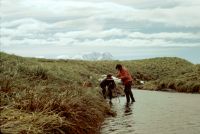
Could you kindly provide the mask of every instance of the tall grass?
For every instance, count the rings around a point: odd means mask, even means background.
[[[153,90],[165,90],[166,88],[171,89],[175,90],[173,91],[182,92],[199,93],[200,93],[200,72],[199,65],[189,65],[191,66],[181,67],[181,68],[174,71],[170,74],[169,74],[164,77],[159,78],[155,80],[151,80],[147,82],[146,83],[143,88],[145,89],[149,89],[149,87],[153,87],[153,89],[151,88]]]
[[[48,62],[38,61],[38,59],[31,59],[23,58],[12,55],[8,55],[4,53],[1,53],[0,81],[1,87],[0,91],[1,95],[1,116],[0,120],[1,124],[1,133],[65,133],[90,134],[97,133],[102,122],[105,116],[112,113],[99,92],[99,89],[93,88],[89,88],[85,89],[81,87],[82,81],[91,79],[86,72],[82,72],[82,75],[79,75],[81,71],[78,71],[78,66],[75,68],[68,66],[65,62],[59,61],[54,62],[52,60]]]
[[[141,80],[145,81],[145,85],[139,85],[140,88],[154,90],[162,90],[166,88],[170,88],[179,92],[200,92],[200,65],[195,65],[183,59],[177,58],[156,58],[143,60],[129,61],[92,61],[70,60],[53,60],[47,59],[25,58],[13,55],[10,55],[0,52],[0,84],[1,102],[0,111],[1,109],[0,127],[2,133],[66,133],[89,134],[99,133],[99,128],[105,116],[109,114],[113,114],[100,93],[99,88],[95,88],[99,85],[98,79],[101,75],[111,73],[116,75],[115,64],[120,63],[126,66],[134,77],[136,83]]]

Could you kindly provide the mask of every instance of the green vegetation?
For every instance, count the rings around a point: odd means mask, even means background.
[[[96,75],[92,73],[86,68],[81,67],[84,62],[68,61],[59,61],[39,59],[24,58],[12,55],[8,55],[4,53],[1,53],[0,83],[1,87],[0,91],[1,95],[1,117],[0,119],[1,131],[3,133],[62,133],[93,134],[99,131],[100,126],[105,116],[112,113],[99,92],[99,89],[91,87],[86,88],[82,87],[82,82],[91,80],[91,76]]]
[[[200,92],[200,65],[195,65],[185,60],[178,58],[158,58],[130,61],[92,61],[70,60],[53,60],[47,59],[25,58],[13,55],[9,55],[1,52],[0,66],[1,104],[0,108],[1,112],[0,124],[2,133],[66,133],[89,134],[98,133],[100,126],[106,115],[113,114],[99,92],[100,92],[98,79],[103,74],[111,73],[115,75],[116,71],[114,66],[118,63],[125,65],[131,72],[135,79],[135,86],[143,89],[154,90],[162,90],[166,88],[169,88],[179,92]],[[144,80],[145,84],[143,85],[139,84],[139,80]]]
[[[176,58],[158,58],[154,59],[152,59],[148,60],[153,62],[149,63],[147,62],[145,63],[146,67],[145,70],[147,70],[142,73],[138,73],[141,74],[139,77],[140,79],[140,76],[146,76],[141,78],[146,81],[147,81],[144,85],[140,86],[139,87],[143,89],[151,90],[172,91],[183,92],[196,93],[200,93],[200,66],[199,64],[195,65],[189,62],[182,59]],[[143,69],[144,71],[144,67],[140,67]],[[136,78],[138,78],[137,76],[136,74]],[[150,70],[146,69],[147,68]]]

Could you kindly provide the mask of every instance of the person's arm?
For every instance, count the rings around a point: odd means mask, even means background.
[[[119,78],[121,77],[121,73],[119,72],[118,71],[116,77]]]
[[[104,79],[100,84],[100,86],[102,89],[106,87],[106,79]]]
[[[124,71],[119,72],[118,78],[121,78],[119,79],[124,80],[128,78],[128,72],[126,70],[122,70]]]

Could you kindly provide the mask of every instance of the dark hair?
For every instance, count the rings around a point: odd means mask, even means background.
[[[112,75],[110,74],[108,74],[107,77],[108,78],[112,77]]]
[[[118,70],[122,69],[122,65],[121,64],[117,64],[116,67],[116,69],[120,69]]]

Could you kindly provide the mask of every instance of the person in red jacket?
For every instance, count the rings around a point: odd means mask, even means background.
[[[128,70],[124,67],[123,68],[121,64],[117,64],[116,67],[117,71],[118,69],[118,73],[117,77],[120,79],[121,79],[122,82],[125,87],[124,90],[126,96],[127,104],[127,106],[130,102],[130,97],[132,101],[132,103],[136,101],[135,100],[133,96],[133,94],[131,90],[131,87],[133,79],[131,75]]]

